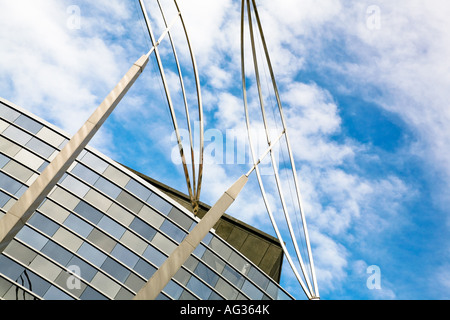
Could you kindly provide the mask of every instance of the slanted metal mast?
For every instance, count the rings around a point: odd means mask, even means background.
[[[255,166],[256,174],[264,202],[273,226],[288,261],[295,275],[308,299],[319,299],[319,293],[314,264],[304,211],[303,211],[300,191],[294,159],[284,116],[280,97],[273,70],[258,11],[255,0],[242,0],[241,17],[241,63],[243,94],[247,128],[249,139],[250,149]],[[249,115],[246,82],[245,59],[245,43],[244,39],[245,31],[245,8],[247,8],[247,14],[253,62],[258,93],[265,133],[268,146],[272,148],[274,144],[278,143],[281,137],[284,136],[289,156],[289,160],[291,168],[296,191],[296,199],[300,212],[310,269],[310,275],[304,263],[303,258],[298,246],[297,237],[293,229],[289,212],[286,204],[279,174],[276,160],[273,153],[273,149],[270,149],[270,155],[276,183],[285,219],[289,230],[289,234],[294,247],[303,277],[299,273],[281,235],[280,231],[269,202],[257,163],[253,145],[252,130]],[[255,34],[253,26],[252,10],[254,13],[263,47],[267,65],[268,66],[278,107],[280,119],[282,124],[282,131],[279,137],[275,141],[271,141],[261,85],[255,41]],[[310,279],[311,274],[312,284]]]
[[[196,62],[187,31],[180,9],[176,0],[174,2],[178,14],[170,24],[167,23],[166,16],[159,0],[156,0],[166,28],[163,35],[168,34],[177,68],[182,93],[184,102],[187,126],[189,134],[191,164],[192,164],[190,175],[183,146],[174,106],[170,92],[164,68],[159,51],[157,47],[159,43],[155,38],[151,27],[151,23],[143,0],[139,0],[140,5],[152,44],[155,49],[155,54],[169,108],[181,158],[189,196],[192,206],[193,213],[196,215],[198,211],[202,184],[203,168],[204,136],[204,129],[203,110],[199,76]],[[184,31],[191,59],[196,86],[197,93],[199,128],[199,147],[198,172],[196,169],[193,134],[187,97],[179,60],[176,49],[175,44],[171,35],[170,29],[179,18]]]

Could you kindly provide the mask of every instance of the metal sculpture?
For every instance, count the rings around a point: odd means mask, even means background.
[[[319,294],[311,248],[304,211],[303,211],[300,191],[293,154],[288,134],[280,97],[262,26],[255,0],[242,0],[241,15],[241,60],[242,82],[243,94],[247,128],[250,148],[258,181],[264,202],[276,234],[279,239],[284,252],[289,263],[295,275],[308,299],[319,299]],[[260,161],[255,156],[254,144],[249,114],[245,64],[245,20],[246,10],[250,39],[255,79],[258,90],[258,95],[267,143],[270,148],[269,150],[271,162],[284,216],[289,230],[289,234],[295,250],[303,277],[301,275],[288,250],[281,234],[280,229],[271,208],[258,165]],[[289,160],[296,191],[296,200],[300,213],[309,263],[309,272],[305,264],[298,245],[297,237],[292,225],[291,219],[285,199],[278,168],[277,162],[272,147],[279,142],[284,137],[289,156]],[[263,46],[263,51],[270,74],[274,93],[276,97],[280,120],[282,125],[282,130],[277,139],[272,141],[270,137],[263,92],[261,87],[260,68],[258,64],[257,53],[255,41],[255,31],[253,25],[254,18],[256,21],[261,41]]]
[[[174,2],[177,12],[177,14],[173,21],[168,25],[166,16],[159,0],[157,2],[161,14],[165,25],[166,29],[163,35],[167,34],[169,38],[175,60],[184,102],[187,126],[187,129],[189,133],[190,155],[192,167],[190,174],[182,142],[180,131],[175,112],[175,110],[168,84],[166,75],[159,51],[157,47],[160,40],[156,41],[153,32],[148,14],[143,0],[139,0],[140,5],[154,50],[156,59],[160,73],[176,137],[183,168],[193,212],[196,215],[198,211],[201,191],[203,170],[204,132],[203,109],[199,77],[197,66],[181,11],[176,0]],[[170,31],[171,27],[179,20],[181,22],[187,42],[188,47],[191,59],[193,72],[196,84],[197,94],[199,129],[199,147],[198,172],[196,169],[193,134],[187,97],[182,73],[180,63],[175,45]]]

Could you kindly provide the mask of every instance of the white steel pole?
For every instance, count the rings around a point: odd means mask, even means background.
[[[34,212],[80,153],[86,146],[136,80],[146,67],[149,58],[148,54],[142,56],[129,70],[121,80],[98,107],[84,124],[35,181],[0,220],[0,255],[11,241],[27,222]]]

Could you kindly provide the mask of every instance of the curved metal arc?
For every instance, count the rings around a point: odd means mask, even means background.
[[[189,134],[189,140],[190,144],[192,171],[193,179],[193,184],[192,188],[194,193],[194,202],[195,202],[196,198],[195,191],[196,193],[196,182],[194,148],[193,138],[191,125],[190,116],[185,87],[181,69],[175,45],[170,31],[168,31],[168,34],[177,67],[178,74],[184,102],[186,116],[186,120]],[[157,0],[158,5],[163,18],[164,23],[166,28],[169,28],[167,23],[165,14],[160,2],[160,0]],[[181,12],[179,10],[177,15],[181,16]],[[195,203],[192,202],[193,207],[195,207]]]
[[[256,171],[257,179],[259,184],[263,199],[265,205],[267,210],[273,227],[288,261],[295,275],[308,299],[311,299],[312,297],[308,289],[305,285],[302,278],[299,274],[295,265],[292,260],[290,255],[285,245],[277,224],[275,220],[268,202],[267,195],[265,191],[256,158],[253,146],[253,141],[251,135],[251,131],[249,117],[247,96],[245,74],[244,44],[244,14],[245,8],[244,4],[245,0],[242,0],[241,25],[241,58],[242,80],[243,90],[244,104],[246,119],[246,123],[249,140],[249,145],[254,165],[252,169],[249,173],[254,169]]]
[[[286,132],[285,137],[289,156],[292,170],[294,178],[294,182],[303,226],[306,243],[310,264],[311,273],[315,290],[316,297],[319,297],[319,293],[313,258],[311,248],[308,230],[302,204],[301,194],[298,181],[296,169],[295,162],[293,158],[293,154],[287,130],[287,128],[280,97],[278,87],[275,78],[273,69],[263,31],[261,22],[255,0],[252,0],[253,7],[255,12],[255,16],[258,26],[269,70],[271,77],[272,83],[276,97],[277,103],[279,109],[281,120],[283,128]]]
[[[204,130],[203,107],[201,92],[201,89],[198,70],[190,39],[187,30],[184,20],[183,15],[180,15],[181,23],[185,34],[193,68],[197,91],[197,96],[199,112],[200,138],[199,161],[199,165],[198,180],[197,189],[195,193],[195,197],[197,201],[199,201],[202,183],[204,156],[203,158],[204,148]],[[178,12],[181,12],[177,0],[174,0],[175,5]]]
[[[173,124],[175,131],[178,144],[179,150],[182,160],[183,168],[186,179],[189,195],[192,202],[194,201],[194,196],[192,191],[190,179],[183,148],[178,126],[171,96],[166,77],[160,56],[159,51],[157,47],[158,43],[155,39],[150,23],[146,9],[143,0],[139,0],[142,11],[143,12],[147,27],[151,40],[152,44],[154,48],[155,55],[160,72],[161,77],[166,95],[167,102],[168,102]]]
[[[297,256],[300,263],[300,266],[307,284],[310,291],[313,292],[309,278],[309,276],[306,271],[302,256],[299,249],[298,244],[292,225],[290,217],[285,200],[284,194],[279,176],[277,163],[272,151],[271,150],[270,154],[272,165],[274,172],[277,187],[281,202],[284,215],[286,220],[293,245]],[[255,75],[257,84],[260,103],[264,125],[267,142],[269,146],[271,146],[271,142],[268,129],[267,117],[266,116],[264,99],[262,94],[259,70],[256,53],[256,48],[255,44],[251,10],[249,0],[247,0],[248,16],[251,42],[255,72]]]

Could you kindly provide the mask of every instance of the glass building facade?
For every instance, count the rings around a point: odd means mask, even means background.
[[[0,256],[0,299],[11,300],[115,300],[127,300],[132,299],[199,220],[178,203],[138,176],[92,148],[86,147],[13,240],[9,244]],[[291,296],[247,258],[222,239],[212,230],[157,298],[167,300],[291,300]],[[7,101],[0,99],[0,217],[4,215],[39,175],[70,138],[61,130]]]

